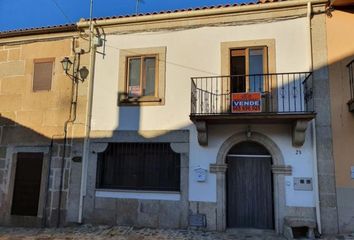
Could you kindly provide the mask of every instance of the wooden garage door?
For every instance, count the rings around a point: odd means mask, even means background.
[[[249,228],[270,229],[274,229],[273,208],[273,198],[272,183],[271,162],[272,162],[270,157],[255,157],[228,157],[227,162],[228,166],[227,175],[227,223],[229,228]]]
[[[18,153],[17,159],[14,188],[11,215],[33,216],[37,216],[40,190],[42,171],[43,157],[43,153]]]

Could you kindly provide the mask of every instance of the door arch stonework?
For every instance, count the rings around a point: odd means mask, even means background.
[[[273,175],[274,203],[274,209],[275,229],[278,234],[282,232],[283,221],[285,212],[285,175],[291,175],[291,166],[286,166],[284,163],[284,158],[282,152],[273,140],[262,134],[257,132],[253,132],[250,134],[246,132],[239,132],[228,138],[221,146],[217,155],[216,164],[210,164],[210,173],[216,173],[217,202],[216,207],[217,212],[216,216],[217,220],[216,226],[217,230],[222,231],[226,230],[226,178],[225,174],[227,169],[226,157],[231,148],[236,144],[247,141],[259,143],[267,149],[271,155],[273,160],[272,171]]]

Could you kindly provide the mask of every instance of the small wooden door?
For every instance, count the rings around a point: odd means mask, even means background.
[[[270,229],[274,229],[272,180],[271,165],[271,157],[228,157],[227,160],[228,167],[227,174],[227,224],[229,228],[247,228]]]
[[[13,215],[32,216],[37,216],[39,200],[41,181],[42,173],[43,157],[43,153],[17,153],[17,160],[15,177],[14,190],[13,194],[11,214]]]

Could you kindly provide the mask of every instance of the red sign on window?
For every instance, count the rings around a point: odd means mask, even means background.
[[[257,92],[254,92],[250,93],[232,93],[232,99],[231,103],[232,113],[246,113],[251,112],[249,113],[256,112],[261,112],[261,93]]]
[[[129,96],[133,97],[137,97],[140,96],[140,87],[139,85],[137,86],[129,86]]]

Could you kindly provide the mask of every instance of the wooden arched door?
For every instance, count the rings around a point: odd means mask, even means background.
[[[268,151],[260,144],[253,142],[244,142],[234,146],[229,152],[226,161],[228,166],[227,171],[227,226],[230,228],[247,228],[270,229],[274,229],[274,218],[273,189],[272,172],[271,168],[272,164],[272,159]]]

